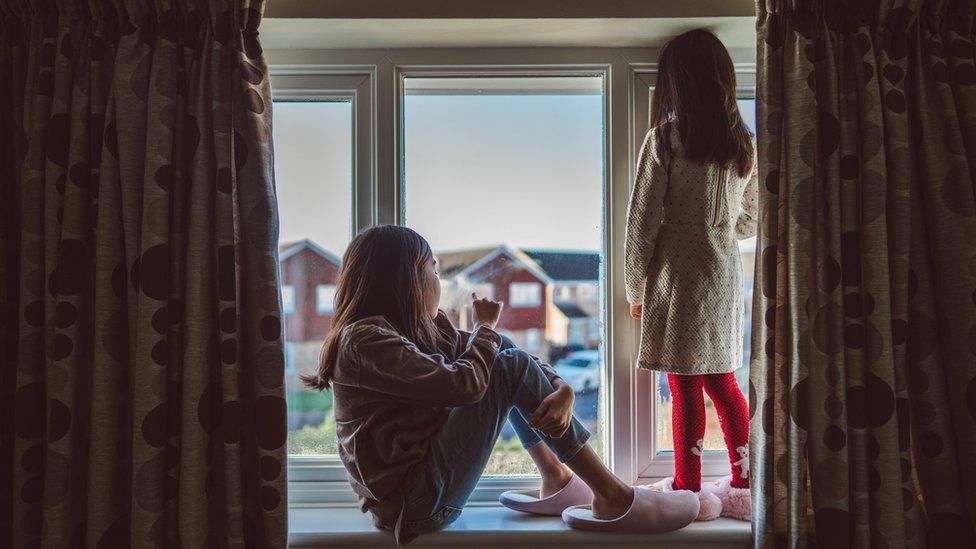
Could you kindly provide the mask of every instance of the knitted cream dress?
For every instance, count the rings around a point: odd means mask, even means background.
[[[756,233],[758,210],[758,186],[756,169],[748,178],[741,178],[734,170],[724,169],[714,163],[698,164],[684,158],[677,131],[669,123],[648,131],[640,153],[635,184],[629,206],[625,245],[625,280],[628,302],[643,305],[639,354],[639,368],[682,374],[705,374],[731,372],[742,364],[743,298],[741,264],[737,239],[748,238]],[[671,131],[672,158],[659,158],[656,144],[659,132]]]

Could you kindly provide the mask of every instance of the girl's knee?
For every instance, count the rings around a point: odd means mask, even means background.
[[[528,369],[537,366],[532,355],[525,351],[516,347],[513,347],[501,350],[498,354],[496,360],[495,368],[502,370],[508,378],[519,379],[523,377]]]
[[[510,349],[514,349],[518,347],[516,343],[509,336],[505,334],[499,333],[501,340],[501,344],[500,348],[502,351]]]

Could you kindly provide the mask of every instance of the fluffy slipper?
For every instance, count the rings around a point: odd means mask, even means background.
[[[635,486],[633,502],[627,512],[615,519],[599,519],[593,516],[590,504],[570,507],[563,511],[562,518],[570,527],[579,529],[629,534],[652,534],[668,532],[683,528],[695,520],[699,512],[699,501],[693,492],[684,490],[665,492],[641,486]]]
[[[541,515],[552,516],[560,516],[566,508],[577,505],[588,504],[592,502],[593,494],[589,487],[578,476],[573,475],[570,481],[561,489],[548,497],[539,499],[539,490],[507,491],[500,495],[499,500],[504,506],[514,510]]]
[[[699,500],[699,513],[695,521],[708,521],[717,519],[721,515],[723,507],[722,502],[717,495],[713,493],[712,487],[702,484],[701,490],[696,494]],[[653,489],[665,492],[673,492],[673,477],[667,477],[649,486]]]
[[[721,516],[744,521],[751,521],[752,514],[751,511],[752,504],[750,490],[749,488],[739,488],[731,487],[731,477],[727,476],[720,479],[710,486],[709,490],[715,494],[722,503]]]

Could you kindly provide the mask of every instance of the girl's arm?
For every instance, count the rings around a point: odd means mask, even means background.
[[[735,230],[737,239],[745,239],[756,235],[759,212],[758,187],[758,166],[753,168],[753,173],[744,189],[740,204],[741,208],[737,220]]]
[[[625,264],[625,283],[628,302],[632,304],[642,304],[647,271],[654,250],[654,245],[662,219],[664,198],[666,192],[667,178],[665,170],[656,154],[655,134],[657,130],[653,129],[647,133],[639,155],[636,179],[628,209],[626,233],[624,246]]]
[[[490,368],[498,352],[500,341],[499,335],[491,329],[481,326],[474,331],[464,351],[456,361],[450,362],[442,355],[425,353],[413,343],[392,329],[375,325],[366,325],[356,329],[348,336],[346,353],[350,353],[355,365],[355,379],[345,381],[364,388],[414,401],[449,407],[471,404],[479,401],[487,390]]]

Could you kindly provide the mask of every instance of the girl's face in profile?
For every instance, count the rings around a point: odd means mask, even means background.
[[[436,260],[432,258],[427,261],[422,274],[422,282],[424,286],[425,306],[431,318],[437,317],[441,290]]]

